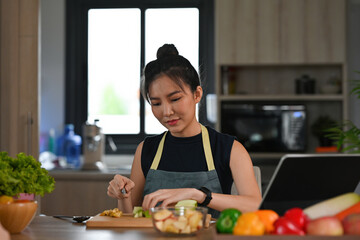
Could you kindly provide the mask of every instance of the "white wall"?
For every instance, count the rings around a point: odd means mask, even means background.
[[[40,133],[47,133],[52,128],[56,129],[56,133],[62,132],[64,121],[64,107],[65,103],[64,99],[65,87],[65,10],[65,0],[40,0],[40,13],[41,21],[40,40],[41,44],[40,48],[41,54],[41,68],[40,101]]]
[[[46,133],[51,128],[55,128],[58,134],[63,128],[64,121],[65,71],[65,0],[40,0],[41,8],[41,104],[40,131]],[[360,79],[360,74],[353,73],[360,70],[360,0],[349,0],[348,9],[348,34],[347,38],[348,44],[348,67],[349,71],[348,75],[349,79]],[[349,119],[353,121],[356,125],[360,127],[360,100],[356,99],[352,96],[349,108]]]

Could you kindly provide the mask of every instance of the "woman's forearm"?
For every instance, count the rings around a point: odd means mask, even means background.
[[[226,194],[212,193],[212,199],[209,204],[208,207],[221,211],[227,208],[234,208],[238,209],[243,212],[248,212],[257,210],[261,202],[261,196],[260,192],[253,195],[246,195],[248,196],[242,195],[232,195]],[[203,202],[205,198],[205,194],[197,189],[189,189],[190,199],[195,199],[199,204]],[[186,191],[187,189],[183,190]]]
[[[212,195],[212,199],[209,204],[208,207],[210,207],[219,211],[221,211],[227,208],[234,208],[238,209],[242,212],[249,212],[257,210],[261,202],[261,197],[255,196],[251,196],[233,195],[223,194],[213,193]]]

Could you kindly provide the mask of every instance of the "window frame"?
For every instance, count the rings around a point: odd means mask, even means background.
[[[75,132],[82,136],[82,125],[87,121],[87,106],[88,92],[80,90],[88,88],[87,83],[88,75],[87,57],[88,47],[87,39],[88,33],[88,10],[96,8],[139,8],[141,11],[141,49],[144,49],[145,43],[145,10],[149,8],[178,8],[195,7],[199,9],[199,73],[205,93],[199,105],[199,121],[204,124],[211,125],[207,120],[206,115],[206,93],[214,93],[215,89],[214,85],[214,0],[179,0],[175,1],[161,0],[66,0],[66,33],[65,94],[65,124],[70,123],[74,124]],[[133,154],[137,146],[145,137],[150,136],[144,132],[145,118],[145,106],[146,102],[140,97],[140,134],[116,134],[106,135],[105,154]],[[141,69],[139,69],[139,77],[144,66],[145,58],[145,54],[143,50],[141,52]],[[117,150],[113,151],[109,145],[108,138],[110,136],[116,144]]]

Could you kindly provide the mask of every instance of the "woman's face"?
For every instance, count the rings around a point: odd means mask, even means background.
[[[188,85],[184,84],[183,89],[167,76],[163,75],[150,84],[149,89],[149,97],[153,114],[163,126],[167,128],[173,136],[182,137],[191,136],[198,133],[199,126],[195,116],[196,109],[196,105],[201,99],[202,93],[202,89],[199,85],[194,93],[193,93]]]

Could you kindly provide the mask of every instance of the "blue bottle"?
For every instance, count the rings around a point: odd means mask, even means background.
[[[57,155],[61,158],[65,158],[67,168],[78,169],[82,166],[80,156],[81,150],[81,145],[82,141],[80,136],[75,134],[74,131],[74,125],[72,124],[67,124],[64,130],[64,134],[57,139]]]

